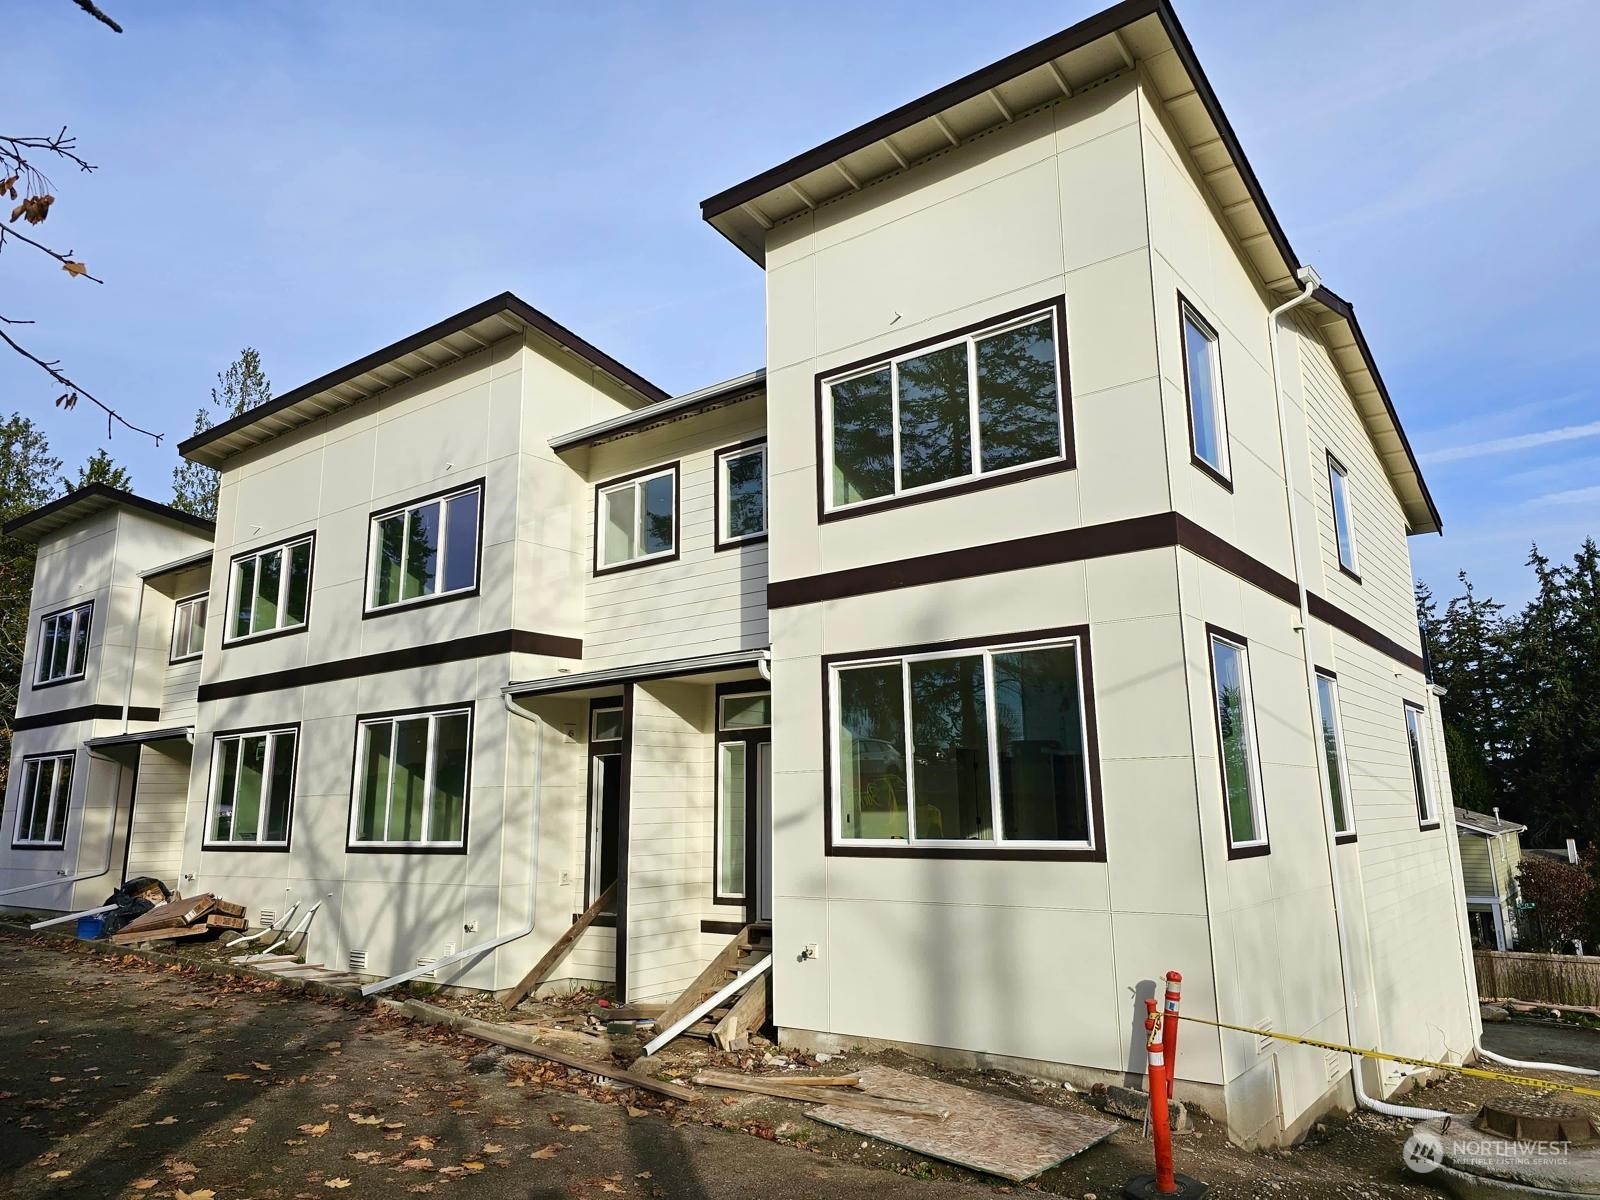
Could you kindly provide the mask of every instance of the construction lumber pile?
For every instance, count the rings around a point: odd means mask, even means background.
[[[208,893],[192,898],[175,898],[157,906],[123,926],[108,939],[115,945],[124,945],[201,937],[216,929],[241,930],[247,929],[244,907],[221,899]]]

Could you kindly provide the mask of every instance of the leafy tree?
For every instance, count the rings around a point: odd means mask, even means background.
[[[217,385],[211,389],[210,402],[197,411],[194,426],[196,436],[217,424],[268,402],[271,398],[271,384],[261,368],[259,351],[246,346],[233,364],[217,376]],[[203,464],[181,460],[173,472],[173,507],[209,519],[215,519],[219,474],[216,470]]]
[[[0,796],[3,790],[10,759],[10,740],[21,675],[33,578],[35,550],[31,543],[0,535]],[[0,422],[0,523],[8,521],[50,501],[54,489],[50,481],[58,478],[63,463],[50,454],[45,433],[27,417],[14,413]]]
[[[70,481],[64,477],[61,481],[62,491],[69,492],[94,484],[102,484],[125,491],[132,491],[133,487],[130,473],[125,467],[116,463],[103,448],[94,452],[79,470],[76,481]]]

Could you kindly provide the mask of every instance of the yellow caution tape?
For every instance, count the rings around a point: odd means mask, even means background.
[[[1514,1085],[1600,1098],[1600,1088],[1590,1087],[1462,1065],[1439,1062],[1389,1053],[1373,1048],[1360,1048],[1333,1042],[1221,1022],[1179,1013],[1179,1026],[1190,1023],[1280,1040],[1295,1044],[1352,1054],[1363,1057],[1444,1071]]]

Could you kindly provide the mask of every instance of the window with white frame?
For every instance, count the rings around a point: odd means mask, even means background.
[[[458,848],[464,846],[472,716],[468,707],[361,718],[358,723],[357,765],[351,847]]]
[[[63,847],[70,803],[75,753],[32,757],[23,760],[17,817],[13,840],[14,846],[50,849]]]
[[[1337,680],[1331,673],[1318,670],[1316,674],[1316,683],[1320,730],[1330,795],[1335,834],[1341,836],[1354,834],[1354,823],[1340,712]]]
[[[1424,709],[1410,702],[1405,702],[1404,709],[1409,758],[1419,823],[1424,828],[1438,823],[1439,819],[1434,807],[1433,796],[1428,780],[1428,758],[1424,733]]]
[[[1053,641],[970,649],[960,648],[836,664],[831,667],[833,834],[835,843],[964,847],[1000,846],[1092,849],[1096,842],[1081,637],[1068,637]]]
[[[313,538],[307,536],[259,550],[234,558],[230,573],[228,640],[233,641],[305,627],[307,618],[311,577]]]
[[[600,486],[597,493],[596,569],[603,570],[674,556],[676,552],[676,505],[677,469],[676,464]]]
[[[716,873],[714,895],[718,901],[741,899],[746,895],[747,812],[754,799],[752,792],[761,786],[762,743],[770,743],[771,693],[731,693],[718,698],[718,767],[716,823]]]
[[[762,537],[767,534],[767,505],[766,501],[767,459],[765,443],[720,450],[716,457],[718,510],[717,543],[719,548]]]
[[[951,337],[836,376],[823,382],[828,509],[837,509],[955,484],[982,476],[1065,459],[1064,388],[1059,355],[1061,306],[1053,306],[988,327]]]
[[[372,517],[372,524],[367,605],[369,612],[412,602],[473,592],[478,583],[482,484],[475,485],[402,506]]]
[[[1351,485],[1346,468],[1330,453],[1327,457],[1328,474],[1339,565],[1347,574],[1359,576],[1359,569],[1351,504]]]
[[[175,662],[198,657],[202,654],[206,624],[208,604],[208,596],[203,593],[178,601],[175,606],[170,661]]]
[[[288,841],[296,769],[298,730],[286,728],[217,735],[214,740],[211,790],[207,826],[207,845],[220,848],[286,848]]]
[[[46,615],[41,620],[36,655],[35,686],[81,679],[85,673],[92,617],[92,601],[68,609]]]
[[[1217,334],[1186,302],[1180,301],[1181,325],[1183,338],[1184,368],[1192,452],[1195,461],[1226,481],[1230,478],[1230,459]]]
[[[1248,650],[1244,641],[1212,631],[1210,644],[1214,697],[1229,844],[1232,850],[1266,848],[1267,831],[1248,662]]]

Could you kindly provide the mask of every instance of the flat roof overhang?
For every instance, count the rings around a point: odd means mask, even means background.
[[[211,549],[165,563],[141,572],[139,577],[148,580],[171,574],[202,565],[210,561],[214,555]]]
[[[752,674],[759,674],[759,664],[769,652],[763,648],[616,667],[554,676],[537,680],[509,683],[501,691],[513,699],[531,699],[558,695],[571,698],[598,697],[620,694],[622,684],[649,682],[691,677],[700,682],[714,683],[750,678]]]
[[[179,453],[189,460],[216,467],[230,457],[328,415],[363,402],[384,391],[461,360],[510,336],[536,335],[589,368],[601,372],[645,405],[667,399],[668,393],[508,291],[494,297],[350,363],[179,444]]]
[[[92,750],[102,750],[141,745],[158,742],[190,739],[193,734],[193,726],[179,726],[98,737],[86,740],[85,745]]]
[[[763,267],[768,231],[1000,128],[1121,72],[1139,70],[1184,146],[1224,225],[1268,291],[1281,299],[1298,292],[1301,263],[1274,212],[1168,0],[1127,0],[704,200],[702,218]],[[1439,532],[1443,524],[1350,303],[1322,287],[1307,307],[1333,354],[1404,510],[1410,532]]]
[[[553,450],[560,452],[583,446],[601,444],[659,427],[680,419],[763,395],[766,372],[764,368],[678,396],[672,397],[553,438],[548,443]]]
[[[209,537],[214,536],[214,522],[166,505],[102,483],[93,483],[77,489],[7,522],[0,529],[5,535],[36,542],[54,532],[111,508],[122,507],[173,523]]]

